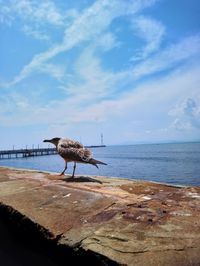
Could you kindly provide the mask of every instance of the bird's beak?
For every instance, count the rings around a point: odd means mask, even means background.
[[[43,142],[51,142],[51,140],[45,140],[47,139],[43,140]]]

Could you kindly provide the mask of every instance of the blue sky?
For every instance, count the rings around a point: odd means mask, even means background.
[[[0,28],[1,32],[0,53],[0,134],[1,140],[0,149],[38,145],[43,145],[42,139],[60,136],[81,140],[85,145],[100,144],[100,134],[104,133],[104,143],[109,144],[152,143],[178,141],[200,141],[200,2],[196,0],[111,0],[67,0],[44,1],[34,0],[0,0]]]

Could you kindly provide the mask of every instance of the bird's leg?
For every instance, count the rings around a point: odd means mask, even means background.
[[[67,168],[67,162],[65,162],[65,167],[63,171],[62,170],[61,174],[58,175],[60,176],[64,175],[64,174]]]
[[[74,177],[76,166],[76,162],[74,162],[73,172],[72,177],[73,179]]]

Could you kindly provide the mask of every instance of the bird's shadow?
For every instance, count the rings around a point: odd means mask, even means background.
[[[66,182],[95,182],[101,184],[103,183],[101,181],[90,177],[84,176],[79,176],[77,177],[70,177],[62,178],[61,180],[65,181]]]

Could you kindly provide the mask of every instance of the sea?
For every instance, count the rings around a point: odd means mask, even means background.
[[[94,158],[108,164],[106,165],[99,165],[99,169],[91,165],[82,164],[78,164],[76,168],[76,175],[86,175],[107,176],[113,178],[124,178],[140,180],[145,180],[166,183],[176,185],[191,185],[200,186],[200,142],[195,143],[155,144],[121,145],[117,146],[110,146],[95,148],[91,148]],[[18,168],[33,169],[45,171],[49,171],[58,173],[62,172],[64,165],[64,160],[58,155],[50,155],[46,156],[42,156],[25,158],[9,159],[0,160],[0,166],[6,166]],[[69,163],[68,168],[66,173],[71,174],[73,170],[73,163]]]

